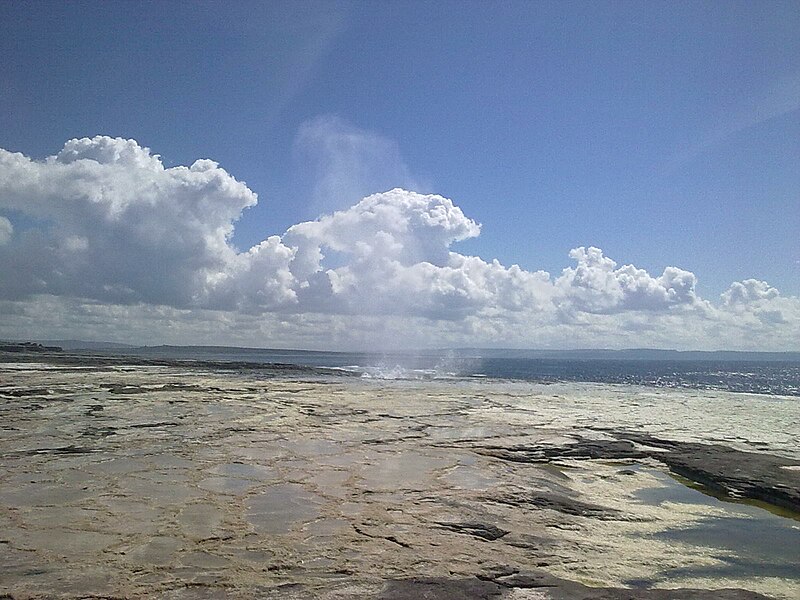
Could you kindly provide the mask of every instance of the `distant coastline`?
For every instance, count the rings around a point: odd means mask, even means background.
[[[54,345],[45,345],[35,342],[16,342],[0,341],[0,351],[5,352],[62,352],[64,348]]]
[[[244,347],[221,345],[140,345],[103,341],[68,340],[0,341],[0,345],[21,348],[13,351],[73,351],[77,350],[111,352],[161,353],[177,350],[220,354],[231,353],[240,354],[270,352],[306,354],[337,354],[392,355],[438,356],[449,354],[458,357],[502,358],[517,359],[635,360],[662,361],[731,361],[800,362],[800,351],[765,352],[751,351],[716,350],[712,351],[638,348],[622,349],[526,349],[469,347],[410,350],[406,349],[347,351],[308,350],[296,348]]]

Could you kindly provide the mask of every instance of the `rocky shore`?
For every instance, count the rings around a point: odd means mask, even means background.
[[[800,457],[796,452],[800,412],[795,399],[584,384],[544,385],[485,382],[376,382],[344,377],[323,379],[285,367],[270,372],[164,361],[158,363],[13,353],[0,359],[0,598],[456,598],[607,599],[796,598],[800,592],[800,529],[792,518],[800,508]],[[764,530],[785,548],[772,554],[730,542],[719,524]],[[670,473],[703,487],[707,495],[687,487]],[[751,505],[750,500],[784,513],[781,518]],[[706,531],[706,542],[691,542]]]
[[[549,463],[556,459],[633,460],[651,459],[661,463],[672,472],[733,500],[748,499],[760,501],[800,513],[800,461],[761,453],[745,452],[725,446],[660,439],[651,435],[627,431],[605,430],[613,439],[600,440],[584,439],[576,435],[574,441],[564,445],[528,446],[487,446],[476,450],[485,455],[515,462],[530,463]]]

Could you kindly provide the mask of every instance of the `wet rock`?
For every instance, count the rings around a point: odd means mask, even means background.
[[[462,580],[443,578],[417,578],[393,581],[387,582],[383,591],[378,595],[379,600],[467,600],[465,599],[481,600],[500,597],[504,590],[501,586],[492,581],[486,581],[476,577]]]
[[[438,525],[443,528],[454,532],[461,533],[486,540],[493,541],[501,538],[508,534],[508,531],[490,524],[476,523],[453,523],[439,522]]]
[[[649,455],[645,452],[637,449],[631,441],[625,440],[589,440],[583,439],[564,446],[543,445],[534,447],[517,445],[508,447],[498,446],[483,446],[477,450],[482,454],[510,461],[527,463],[546,462],[561,458],[568,459],[602,459],[611,460],[644,458]]]
[[[734,498],[748,498],[765,502],[800,513],[800,470],[789,469],[785,467],[800,467],[800,462],[769,454],[740,451],[726,446],[664,440],[647,435],[625,432],[616,433],[639,443],[668,450],[668,452],[651,452],[650,456],[664,463],[677,474]]]
[[[769,598],[753,592],[733,589],[705,590],[684,589],[666,590],[635,590],[612,588],[595,588],[557,578],[542,572],[517,572],[508,574],[484,575],[464,579],[436,578],[414,578],[387,582],[378,599],[383,600],[482,600],[521,597],[543,600],[760,600]],[[537,590],[537,595],[514,596],[514,590]]]
[[[625,520],[625,515],[621,512],[606,508],[602,506],[581,501],[576,499],[561,495],[543,492],[526,492],[522,493],[508,494],[499,496],[487,497],[487,500],[521,508],[551,509],[564,514],[606,520]]]
[[[762,501],[800,513],[800,471],[786,467],[800,467],[800,462],[770,454],[740,451],[727,446],[667,440],[644,434],[624,431],[608,431],[619,438],[610,440],[580,440],[561,446],[546,445],[538,446],[483,446],[477,449],[480,454],[518,463],[544,463],[559,459],[580,459],[627,460],[650,458],[662,463],[675,473],[734,499],[748,498]],[[547,505],[547,500],[533,498],[529,503]],[[568,514],[583,514],[568,508]],[[620,474],[631,474],[633,471],[620,471]],[[559,511],[560,504],[556,502],[554,508]]]

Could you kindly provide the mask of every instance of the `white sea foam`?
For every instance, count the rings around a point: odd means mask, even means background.
[[[428,369],[410,368],[399,365],[376,365],[362,368],[362,377],[372,379],[397,380],[420,380],[443,379],[453,379],[459,377],[459,374],[451,371],[445,371],[435,368]]]

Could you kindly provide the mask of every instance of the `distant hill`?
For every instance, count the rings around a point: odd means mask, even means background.
[[[497,348],[452,348],[430,349],[418,351],[402,350],[382,352],[374,351],[356,351],[344,352],[226,346],[202,345],[157,345],[147,346],[101,341],[69,340],[35,340],[45,346],[58,346],[67,351],[132,352],[139,354],[166,354],[190,352],[196,354],[257,354],[265,352],[293,355],[338,354],[437,356],[448,355],[493,358],[526,359],[599,360],[695,361],[729,361],[800,362],[800,352],[694,351],[682,351],[667,349],[634,348],[617,350],[609,349],[519,349]]]
[[[351,354],[354,352],[346,352],[273,348],[242,347],[232,346],[198,345],[169,345],[163,344],[161,345],[136,347],[137,352],[143,352],[166,353],[174,351],[189,351],[201,353],[226,354],[224,353],[239,354],[273,352],[291,354]],[[374,354],[369,352],[364,352],[364,354]]]
[[[800,362],[800,352],[758,352],[736,351],[683,351],[664,349],[623,349],[619,350],[605,349],[542,350],[466,348],[453,350],[459,354],[468,354],[491,358],[559,359],[590,360],[632,360],[697,361],[779,361]]]

